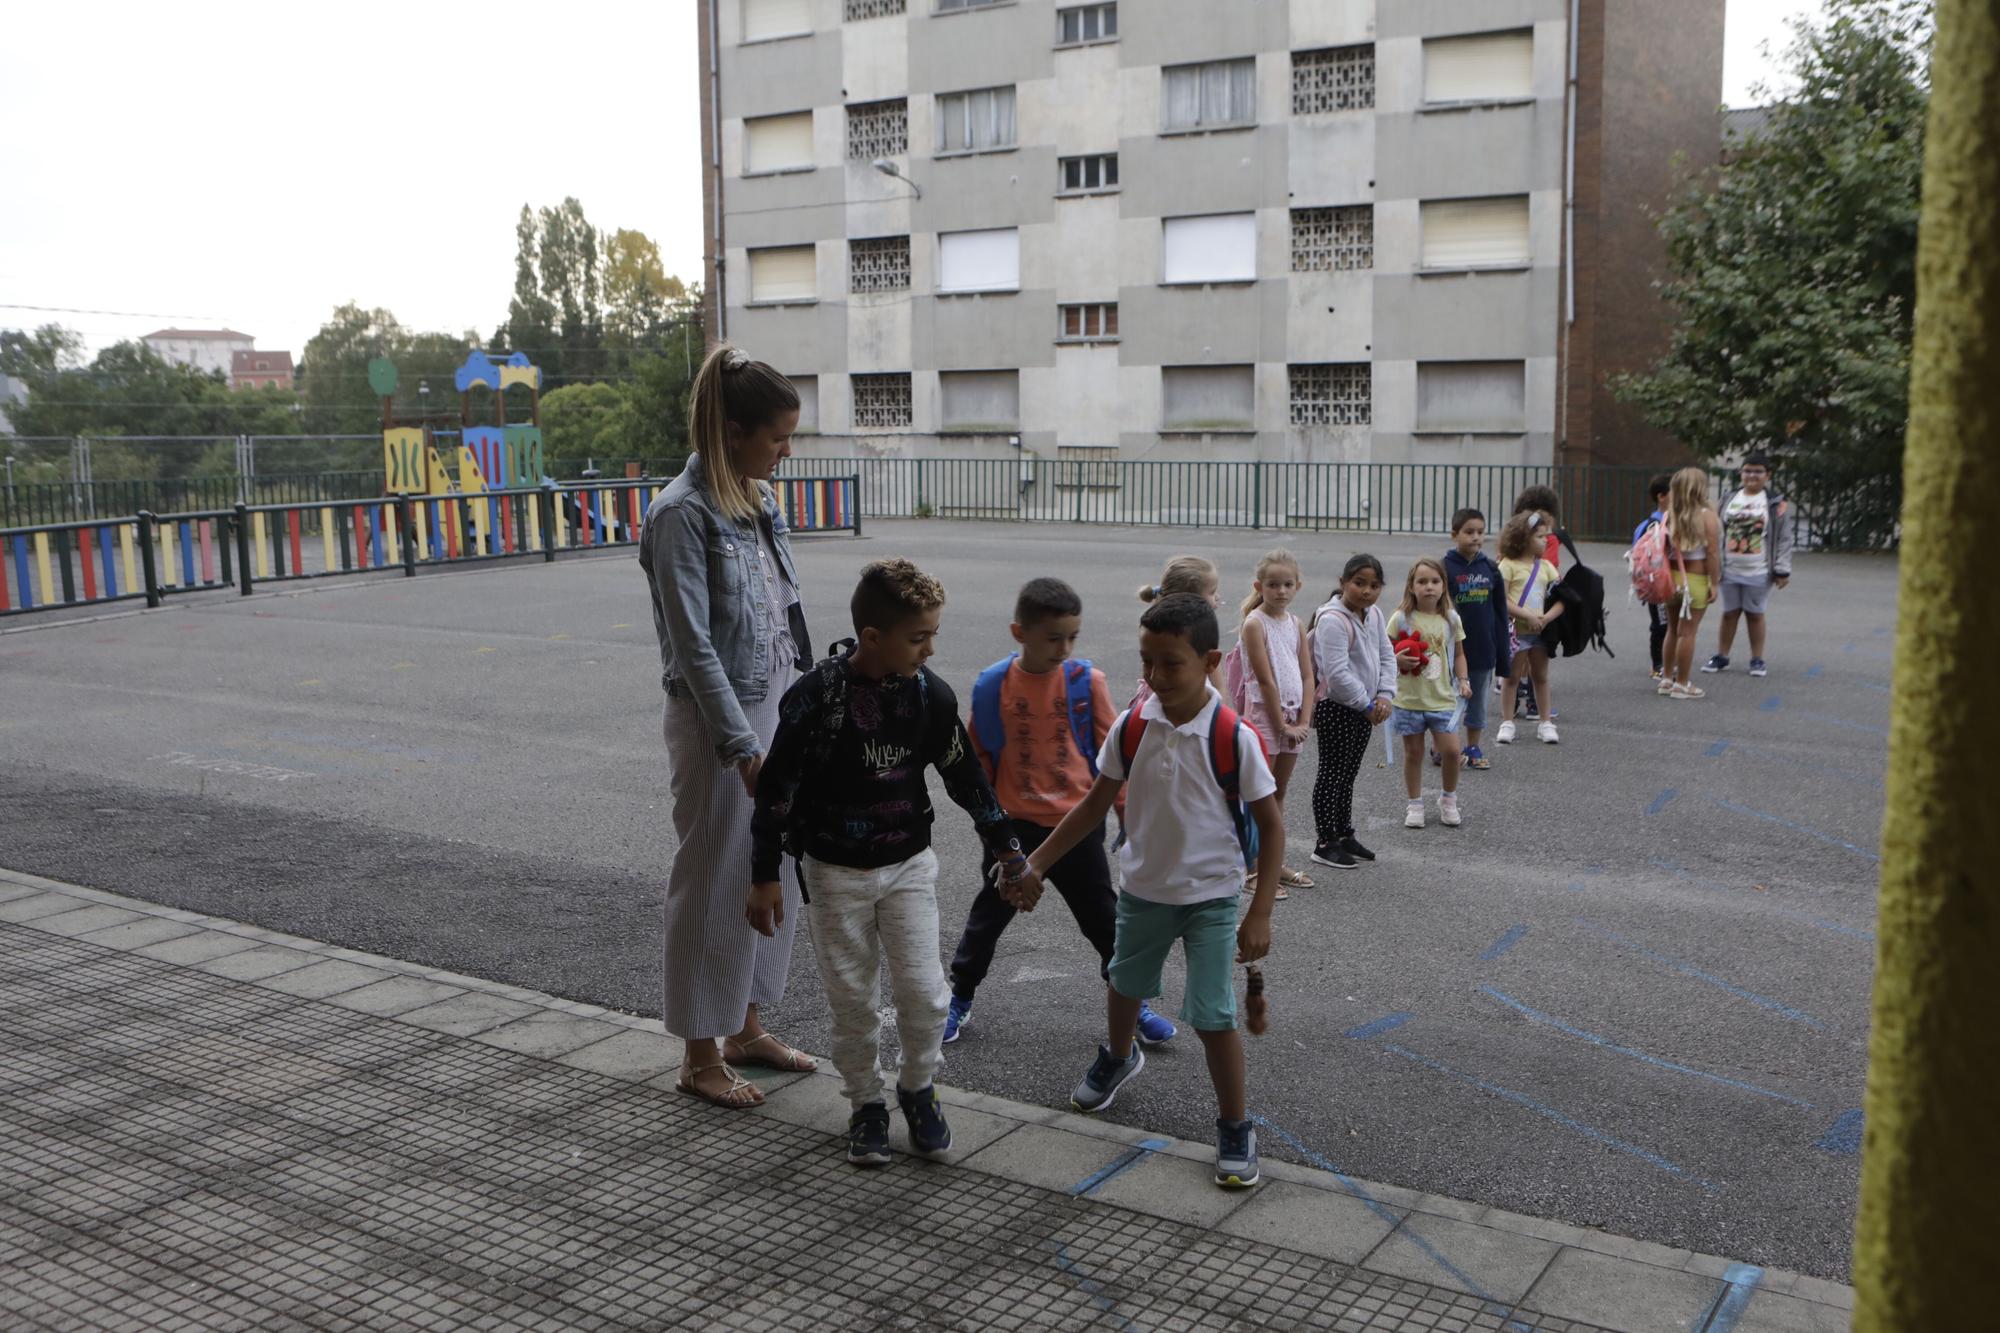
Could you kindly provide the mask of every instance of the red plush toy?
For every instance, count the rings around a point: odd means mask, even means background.
[[[1430,660],[1425,639],[1415,627],[1405,626],[1400,637],[1392,641],[1392,648],[1399,658],[1406,653],[1414,654],[1415,666],[1402,666],[1399,660],[1399,671],[1403,674],[1419,674],[1427,665]]]

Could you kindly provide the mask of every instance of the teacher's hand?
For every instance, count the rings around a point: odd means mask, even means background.
[[[737,768],[747,793],[755,799],[758,779],[765,757],[762,752],[737,761]]]
[[[777,928],[783,924],[784,914],[782,885],[776,881],[754,883],[751,887],[746,916],[753,929],[763,936],[773,937]]]

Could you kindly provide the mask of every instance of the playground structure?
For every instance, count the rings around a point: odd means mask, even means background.
[[[518,350],[497,363],[484,350],[474,349],[453,376],[460,398],[459,432],[435,432],[427,419],[408,425],[397,420],[393,398],[400,376],[387,357],[370,361],[369,384],[381,399],[384,458],[384,495],[423,497],[413,508],[416,543],[435,557],[491,552],[515,547],[514,525],[524,524],[529,545],[540,544],[540,508],[514,493],[544,486],[545,448],[539,416],[540,371]],[[508,421],[507,390],[518,387],[527,389],[527,421]],[[474,389],[491,392],[491,423],[474,424]],[[458,513],[463,510],[468,531],[459,532]]]

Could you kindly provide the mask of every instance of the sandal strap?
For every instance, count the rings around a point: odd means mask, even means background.
[[[693,1087],[693,1080],[703,1074],[719,1069],[725,1071],[730,1077],[730,1086],[722,1093],[716,1096],[733,1097],[746,1089],[755,1088],[754,1084],[744,1078],[724,1059],[718,1059],[713,1063],[696,1065],[683,1061],[681,1082]]]
[[[745,1053],[767,1041],[774,1043],[780,1052],[780,1057],[790,1071],[802,1071],[805,1062],[809,1062],[811,1058],[801,1051],[790,1046],[767,1030],[748,1042],[736,1042],[738,1050]]]

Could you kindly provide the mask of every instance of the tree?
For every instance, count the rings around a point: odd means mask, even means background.
[[[470,330],[457,334],[411,331],[385,308],[367,309],[351,302],[340,306],[305,345],[299,374],[302,428],[305,433],[377,435],[381,426],[381,404],[368,383],[367,364],[378,356],[395,362],[399,375],[394,408],[399,419],[410,421],[426,415],[436,424],[456,424],[461,413],[452,375],[478,340]],[[311,471],[325,463],[353,467],[357,458],[374,457],[379,463],[379,454],[352,448],[312,455],[306,450],[287,457],[281,471]],[[429,395],[419,392],[427,383]]]
[[[1782,457],[1785,482],[1829,545],[1876,545],[1893,539],[1901,492],[1900,459],[1907,416],[1917,224],[1928,88],[1931,0],[1830,0],[1826,23],[1798,23],[1787,60],[1798,91],[1774,110],[1769,126],[1717,172],[1693,178],[1661,217],[1672,276],[1661,287],[1680,315],[1669,349],[1650,372],[1614,378],[1613,390],[1708,460],[1757,445]]]
[[[666,274],[657,244],[641,232],[622,228],[613,233],[606,245],[603,290],[607,343],[629,352],[660,335],[670,321],[675,307],[686,300],[686,288],[679,278]]]
[[[631,456],[628,440],[632,429],[632,408],[624,394],[608,382],[565,385],[542,396],[540,406],[547,456],[552,463],[568,463],[580,468],[586,459],[603,463]]]

